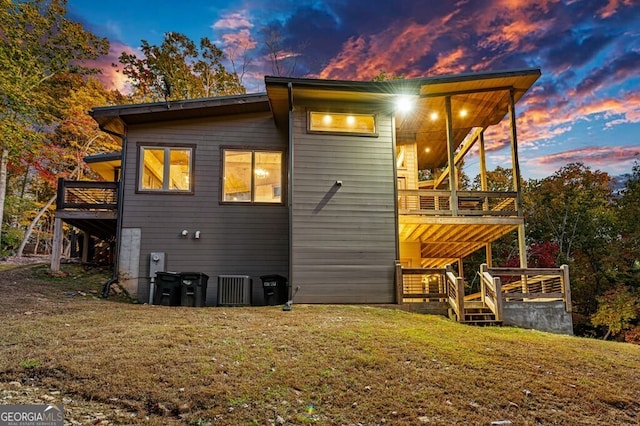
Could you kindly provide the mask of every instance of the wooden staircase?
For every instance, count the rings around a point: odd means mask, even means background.
[[[498,321],[490,308],[481,301],[471,301],[464,304],[464,317],[461,322],[466,324],[480,326],[497,326],[502,325],[502,321]]]

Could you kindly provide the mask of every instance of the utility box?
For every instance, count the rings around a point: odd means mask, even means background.
[[[159,271],[156,274],[154,300],[154,304],[158,305],[173,306],[180,306],[180,274],[173,272],[163,272]]]
[[[218,306],[247,306],[251,305],[251,289],[252,281],[250,276],[242,275],[220,275],[218,278]]]
[[[201,307],[205,307],[207,285],[209,276],[203,273],[191,272],[180,272],[180,284],[181,290],[180,292],[181,306]]]
[[[264,300],[266,305],[278,305],[285,304],[288,299],[288,291],[287,278],[276,274],[271,275],[265,275],[260,277],[262,281],[264,293]]]

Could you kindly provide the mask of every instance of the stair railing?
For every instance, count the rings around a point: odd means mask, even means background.
[[[501,281],[500,277],[494,277],[489,273],[487,264],[482,264],[480,268],[481,298],[482,302],[492,311],[495,316],[496,321],[503,321],[503,301]]]
[[[464,279],[461,277],[456,277],[454,273],[451,265],[446,265],[446,282],[447,294],[449,303],[455,314],[458,321],[464,321]]]

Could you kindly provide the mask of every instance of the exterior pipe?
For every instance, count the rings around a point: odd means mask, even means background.
[[[122,217],[123,211],[124,178],[127,137],[127,127],[124,123],[124,134],[120,134],[106,129],[100,126],[100,129],[106,133],[119,138],[122,140],[121,160],[120,171],[120,178],[118,184],[116,230],[116,250],[114,258],[114,263],[112,277],[105,284],[102,291],[102,297],[107,299],[112,284],[118,283],[119,261],[121,242]]]

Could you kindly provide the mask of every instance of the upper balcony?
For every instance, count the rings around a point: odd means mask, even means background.
[[[115,237],[118,203],[118,182],[69,181],[59,178],[56,208],[56,217],[90,234],[105,239]]]

